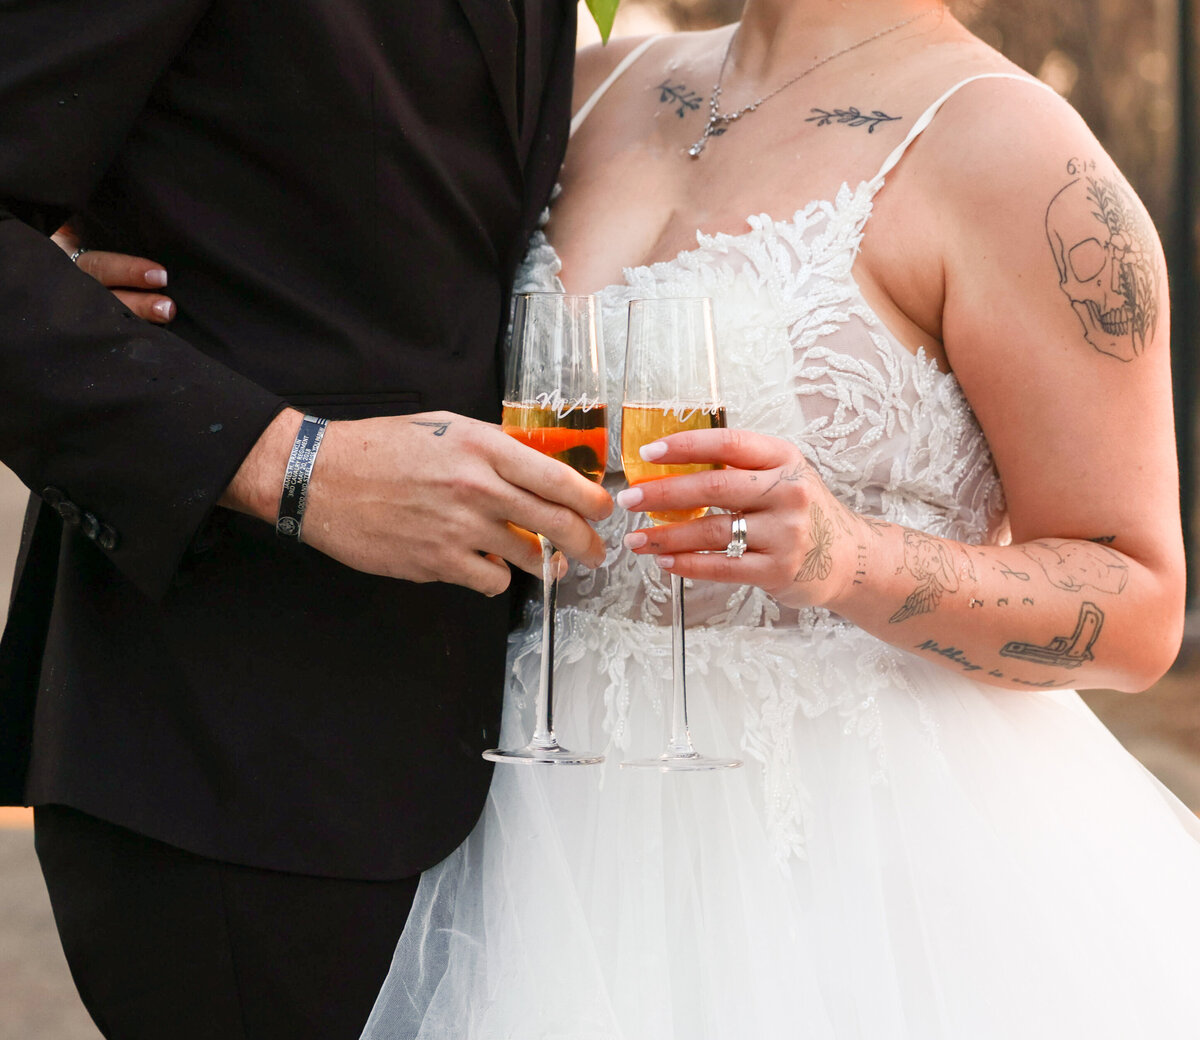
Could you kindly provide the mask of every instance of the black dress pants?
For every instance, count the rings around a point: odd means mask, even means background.
[[[410,909],[419,878],[379,882],[321,878],[245,867],[202,858],[60,805],[35,809],[35,842],[65,954],[85,1006],[107,1040],[356,1040],[366,1021]]]

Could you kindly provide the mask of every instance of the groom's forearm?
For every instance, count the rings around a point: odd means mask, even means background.
[[[74,266],[54,243],[7,211],[0,212],[0,457],[32,491],[84,518],[112,532],[98,548],[152,599],[167,590],[182,556],[248,452],[285,402],[167,330],[138,321],[102,286]]]
[[[76,268],[47,236],[68,215],[84,207],[138,119],[147,98],[208,7],[208,0],[131,0],[106,7],[101,18],[93,4],[0,4],[0,36],[6,53],[21,59],[0,62],[0,309],[0,456],[28,487],[56,506],[68,524],[78,523],[100,551],[147,595],[155,599],[167,591],[185,552],[248,451],[284,401],[171,333],[136,320],[105,288]]]

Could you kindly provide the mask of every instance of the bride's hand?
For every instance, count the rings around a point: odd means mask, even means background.
[[[731,538],[731,516],[715,513],[693,521],[640,529],[626,536],[625,545],[636,553],[654,555],[662,569],[686,578],[760,586],[780,602],[795,607],[836,604],[854,582],[864,519],[837,502],[800,451],[788,441],[747,431],[718,429],[679,433],[644,446],[642,457],[657,464],[722,463],[726,468],[650,481],[620,492],[617,503],[635,513],[714,506],[744,515],[747,549],[741,558],[729,558],[723,553]]]
[[[157,291],[167,285],[167,272],[155,261],[125,254],[96,250],[80,250],[80,241],[70,226],[64,226],[50,237],[69,256],[75,256],[78,267],[110,290],[117,299],[136,315],[144,320],[157,324],[167,324],[175,317],[176,309],[174,301]]]

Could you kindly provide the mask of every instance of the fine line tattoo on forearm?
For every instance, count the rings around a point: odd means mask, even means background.
[[[969,673],[984,672],[987,677],[1000,679],[1027,687],[1052,688],[1069,685],[1069,680],[1031,680],[1016,676],[1009,676],[996,668],[987,668],[972,661],[963,650],[953,645],[943,647],[936,640],[927,639],[915,645],[914,649],[931,653],[953,662]]]
[[[918,581],[917,586],[901,606],[888,620],[893,624],[903,622],[915,616],[933,611],[939,603],[944,593],[957,591],[959,582],[949,550],[941,540],[912,530],[905,530],[904,535],[904,562],[896,571],[906,570]]]
[[[1001,656],[1016,658],[1033,663],[1058,667],[1075,668],[1094,659],[1092,649],[1103,627],[1104,613],[1093,603],[1085,601],[1081,607],[1074,631],[1070,636],[1056,636],[1045,645],[1019,641],[1007,642],[1000,650]]]
[[[1094,543],[1056,539],[1042,539],[1022,546],[1020,551],[1040,567],[1051,584],[1066,591],[1081,591],[1086,588],[1110,594],[1122,593],[1128,578],[1128,568],[1123,558],[1115,551]]]

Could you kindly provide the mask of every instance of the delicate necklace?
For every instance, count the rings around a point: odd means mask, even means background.
[[[722,91],[722,81],[737,30],[731,34],[716,81],[709,99],[709,116],[701,137],[689,148],[687,154],[697,160],[706,147],[709,137],[722,135],[727,125],[737,121],[789,87],[832,60],[902,28],[937,9],[931,8],[916,15],[910,16],[888,27],[874,33],[817,61],[769,93],[733,112],[723,114],[719,110],[719,101]]]

